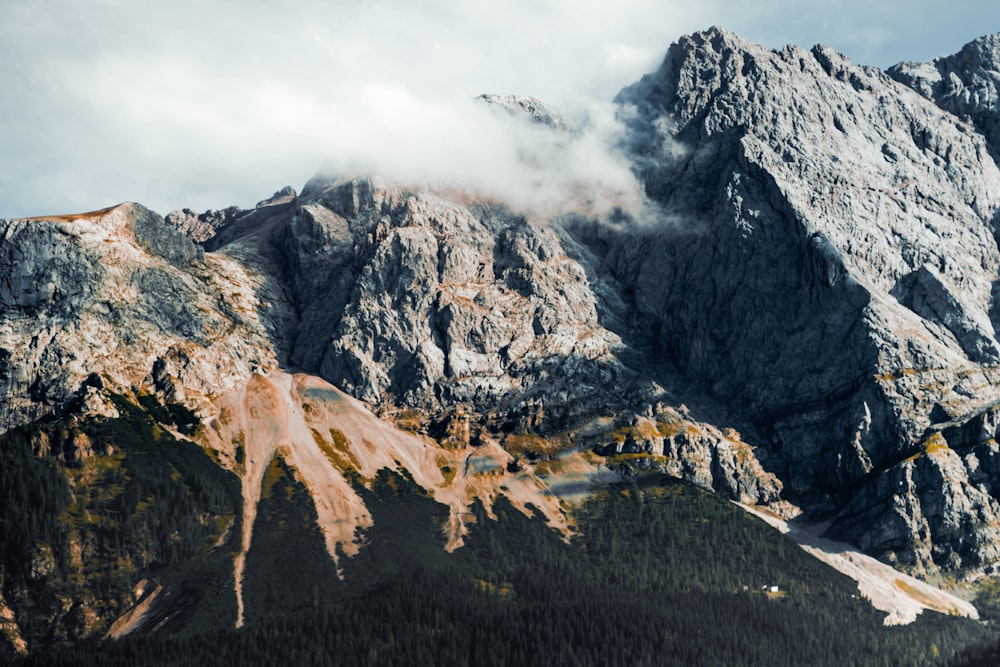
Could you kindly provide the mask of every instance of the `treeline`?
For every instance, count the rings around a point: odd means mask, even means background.
[[[241,631],[212,631],[200,637],[171,638],[162,634],[33,655],[26,665],[260,665],[283,664],[322,665],[769,665],[946,665],[964,648],[989,638],[989,630],[980,623],[926,612],[911,626],[884,627],[882,614],[858,597],[855,583],[817,561],[768,526],[700,489],[662,479],[647,487],[621,486],[590,499],[576,515],[578,536],[567,543],[538,516],[527,518],[502,497],[493,506],[497,521],[488,518],[482,506],[473,507],[476,523],[465,547],[446,555],[441,528],[448,514],[405,475],[383,471],[371,490],[362,490],[376,523],[362,538],[367,545],[355,558],[341,558],[343,581],[322,561],[322,538],[315,526],[315,512],[285,463],[277,463],[255,528],[270,534],[251,549],[247,565],[248,593],[260,606]],[[779,585],[784,596],[766,596],[760,588]],[[281,554],[282,544],[293,546],[299,563]]]
[[[227,531],[237,535],[242,502],[238,479],[214,463],[202,449],[190,441],[176,439],[162,425],[175,425],[178,418],[190,426],[190,414],[161,406],[153,413],[116,394],[112,399],[120,415],[116,418],[50,418],[0,435],[0,588],[31,651],[101,632],[133,603],[133,587],[143,576],[174,587],[175,599],[184,600],[191,613],[177,616],[195,622],[224,614],[235,620],[235,596],[224,577],[231,570],[232,552],[224,545],[215,549],[215,542]],[[158,423],[152,413],[167,421]],[[177,621],[170,629],[180,631]]]

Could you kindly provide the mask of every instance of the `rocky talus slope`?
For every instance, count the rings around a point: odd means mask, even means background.
[[[373,521],[356,485],[371,484],[381,467],[402,470],[452,512],[446,529],[449,548],[460,547],[470,504],[506,496],[527,514],[537,508],[557,530],[568,531],[564,505],[600,480],[657,469],[750,505],[831,522],[830,535],[916,574],[947,572],[970,578],[996,571],[1000,560],[1000,386],[998,317],[1000,174],[995,161],[997,38],[979,39],[954,57],[885,71],[857,66],[828,48],[768,50],[712,28],[673,44],[660,68],[621,92],[616,101],[625,130],[622,145],[646,191],[646,207],[597,216],[582,209],[554,217],[445,188],[411,188],[372,176],[316,177],[298,193],[287,187],[250,210],[176,211],[163,218],[135,203],[80,215],[0,222],[0,432],[58,418],[65,442],[36,437],[33,446],[83,470],[104,470],[115,453],[94,448],[82,428],[121,417],[126,404],[194,411],[198,427],[155,426],[196,443],[239,483],[243,511],[230,516],[217,507],[220,546],[233,536],[232,581],[238,591],[262,491],[278,460],[291,469],[313,497],[326,548],[335,560],[361,548],[355,537]],[[86,611],[87,622],[68,628],[55,605],[51,622],[80,637],[106,631],[128,604],[98,604],[69,591],[59,605]],[[485,100],[571,139],[562,118],[534,99],[492,97]],[[2,594],[22,605],[33,589],[6,577]],[[92,494],[91,477],[76,474],[72,494]],[[114,633],[141,626],[145,611],[133,611]]]

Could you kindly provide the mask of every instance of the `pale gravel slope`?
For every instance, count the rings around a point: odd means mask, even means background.
[[[238,627],[243,621],[242,582],[265,475],[275,456],[280,456],[291,466],[312,497],[328,552],[335,562],[340,554],[353,555],[361,548],[356,533],[372,525],[371,515],[347,478],[355,472],[368,485],[382,468],[406,471],[438,501],[450,507],[450,519],[442,534],[448,551],[460,547],[467,530],[472,502],[479,499],[490,514],[493,503],[501,493],[526,515],[532,515],[531,506],[539,509],[553,528],[568,536],[570,527],[560,496],[550,490],[563,479],[584,488],[608,476],[600,474],[598,464],[579,453],[570,453],[546,481],[529,471],[508,474],[507,465],[514,458],[493,441],[474,448],[446,449],[430,438],[402,431],[373,415],[364,405],[318,377],[274,371],[265,375],[253,375],[245,386],[216,399],[217,416],[208,423],[202,444],[214,451],[222,464],[240,476],[244,501],[241,549],[234,562],[234,584],[238,600]],[[443,471],[450,468],[455,474],[446,476]]]
[[[895,570],[890,566],[860,552],[851,545],[817,536],[804,525],[790,523],[762,508],[740,505],[743,509],[766,522],[796,542],[808,553],[858,582],[859,592],[877,609],[888,613],[883,622],[887,625],[905,625],[914,621],[920,613],[926,610],[978,619],[978,612],[972,604],[920,580]]]

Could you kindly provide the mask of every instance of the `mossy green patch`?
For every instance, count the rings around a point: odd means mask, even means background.
[[[349,471],[357,472],[360,467],[349,447],[349,441],[341,431],[333,428],[329,429],[330,437],[329,441],[318,429],[312,428],[311,431],[315,442],[329,462],[337,469],[345,473]]]

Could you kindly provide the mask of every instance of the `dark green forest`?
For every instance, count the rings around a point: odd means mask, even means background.
[[[238,540],[242,501],[238,479],[215,463],[201,448],[188,440],[175,438],[164,426],[186,430],[192,426],[190,413],[179,406],[167,408],[147,399],[156,411],[141,408],[123,396],[112,395],[119,417],[51,418],[0,434],[0,593],[14,612],[30,650],[75,642],[102,629],[102,619],[118,617],[133,604],[133,587],[144,577],[170,587],[176,613],[164,631],[183,634],[187,628],[202,630],[205,622],[218,623],[218,618],[235,619],[236,600],[231,588],[232,551]]]
[[[1000,588],[986,590],[981,602],[987,624],[925,612],[909,627],[884,627],[881,614],[858,596],[856,584],[813,558],[767,525],[704,490],[653,474],[599,492],[574,511],[576,534],[569,540],[547,527],[541,515],[527,517],[501,495],[490,512],[474,504],[466,546],[450,554],[443,549],[448,511],[402,471],[382,470],[372,485],[351,481],[373,514],[374,525],[355,537],[363,547],[355,557],[328,558],[311,498],[288,463],[276,458],[266,478],[244,576],[245,627],[235,631],[236,602],[231,579],[241,513],[239,482],[192,442],[170,433],[194,434],[198,420],[181,406],[114,396],[118,418],[50,419],[0,435],[0,587],[32,650],[20,665],[431,665],[876,665],[997,664],[995,623],[1000,619]],[[133,603],[132,588],[143,577],[168,587],[172,595],[166,621],[117,641],[101,641],[107,620],[123,613]],[[765,594],[763,586],[780,586],[779,594]]]
[[[203,632],[169,630],[119,641],[54,645],[20,661],[24,665],[430,665],[922,665],[949,664],[964,648],[983,645],[996,635],[981,623],[926,612],[909,627],[883,627],[883,615],[857,596],[856,584],[813,558],[765,524],[701,489],[656,476],[605,490],[587,501],[576,513],[577,535],[567,543],[538,516],[528,518],[502,497],[493,505],[494,521],[480,504],[473,507],[476,520],[464,547],[449,555],[443,549],[442,527],[448,513],[405,474],[383,470],[371,489],[356,484],[373,514],[374,526],[357,537],[366,546],[353,558],[340,557],[340,574],[326,555],[313,506],[290,466],[279,458],[268,475],[246,572],[247,626],[237,631],[226,629],[230,615],[202,624]],[[783,594],[768,596],[760,588],[778,584]]]

